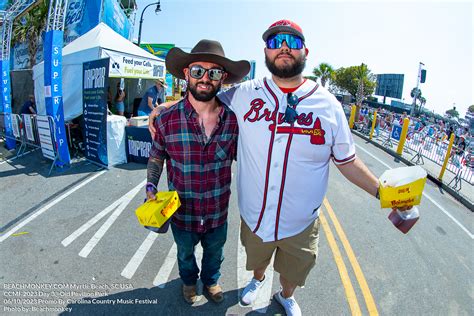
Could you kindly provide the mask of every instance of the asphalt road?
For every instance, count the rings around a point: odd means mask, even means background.
[[[225,292],[225,301],[218,306],[203,296],[195,306],[188,306],[182,298],[172,234],[156,235],[139,226],[134,211],[144,199],[143,186],[146,174],[145,165],[129,164],[103,171],[84,161],[61,173],[55,171],[48,178],[49,163],[36,152],[11,161],[0,163],[0,314],[57,315],[63,311],[77,315],[238,315],[284,314],[284,310],[270,298],[279,288],[278,274],[268,269],[268,281],[255,306],[243,307],[238,302],[239,293],[251,274],[244,269],[245,256],[238,237],[240,221],[234,180],[229,216],[229,229],[222,272],[221,284]],[[473,315],[473,213],[428,181],[420,207],[421,219],[407,235],[402,234],[387,220],[388,210],[380,208],[379,202],[351,184],[332,165],[328,192],[323,207],[318,264],[311,272],[305,288],[297,290],[296,297],[305,315]],[[358,155],[378,177],[387,169],[402,166],[389,155],[355,137]],[[159,187],[166,190],[163,178]]]

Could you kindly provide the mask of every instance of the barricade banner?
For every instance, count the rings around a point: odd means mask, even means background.
[[[11,118],[12,128],[13,136],[18,139],[21,137],[18,121],[18,119],[17,115],[13,114],[12,113]]]
[[[32,142],[35,142],[35,140],[32,123],[31,118],[31,116],[27,114],[23,114],[22,116],[25,130],[27,139]]]
[[[85,154],[86,158],[100,165],[108,166],[107,145],[107,89],[109,79],[108,75],[109,71],[109,58],[92,61],[83,63],[83,100],[84,126]]]
[[[70,156],[67,141],[67,136],[65,128],[64,119],[62,88],[62,58],[63,36],[63,32],[58,30],[47,31],[45,35],[44,48],[44,79],[46,114],[54,118],[55,134],[54,140],[55,139],[59,159],[56,161],[56,165],[61,167],[70,164]]]
[[[39,138],[43,156],[51,160],[55,160],[54,141],[51,133],[51,129],[50,122],[47,116],[38,115],[36,118],[37,119],[37,123]]]
[[[8,150],[16,148],[16,142],[13,135],[12,124],[12,119],[11,115],[12,111],[11,106],[10,67],[10,60],[0,60],[2,76],[1,83],[0,85],[1,89],[2,96],[0,104],[0,112],[5,112],[4,118],[4,122],[6,138],[5,145]]]

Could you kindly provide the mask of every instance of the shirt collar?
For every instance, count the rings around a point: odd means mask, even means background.
[[[197,117],[197,113],[189,100],[188,96],[186,96],[183,101],[184,101],[184,111],[187,118],[189,118],[196,114]],[[218,115],[219,115],[219,123],[223,122],[227,114],[230,110],[229,108],[216,97],[217,102],[221,105],[221,108]]]

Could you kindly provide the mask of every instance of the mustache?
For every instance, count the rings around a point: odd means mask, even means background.
[[[288,57],[294,59],[295,59],[291,54],[285,53],[281,53],[277,55],[277,58],[283,56]]]

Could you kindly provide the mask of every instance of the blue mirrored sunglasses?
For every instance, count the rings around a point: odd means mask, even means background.
[[[284,120],[287,123],[292,124],[296,121],[298,114],[295,108],[298,105],[299,101],[298,97],[294,94],[292,93],[288,93],[287,98],[287,106],[285,111]]]
[[[287,46],[291,49],[302,49],[304,45],[304,44],[303,40],[299,37],[291,34],[276,34],[268,37],[266,41],[266,47],[270,49],[277,49],[281,48],[282,45],[285,40]]]

